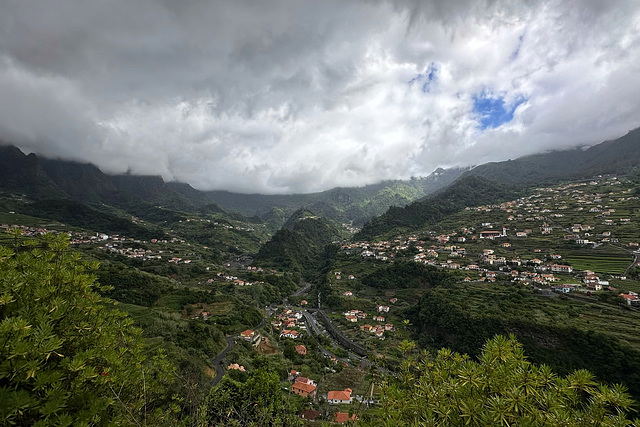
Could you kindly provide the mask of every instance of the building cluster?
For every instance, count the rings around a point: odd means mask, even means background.
[[[291,383],[290,392],[302,397],[308,397],[314,399],[317,397],[318,384],[311,379],[303,376],[295,370],[291,370],[288,377]],[[326,401],[331,405],[348,405],[353,403],[354,399],[363,399],[358,396],[353,397],[353,390],[349,388],[342,390],[329,390],[326,396]],[[340,412],[335,412],[332,417],[333,422],[342,423],[356,420],[358,416]],[[313,421],[319,418],[323,413],[319,411],[309,410],[305,410],[299,415],[303,418],[309,421]]]
[[[384,337],[384,333],[394,331],[396,327],[391,323],[384,323],[386,319],[380,313],[389,313],[389,306],[380,305],[376,307],[379,314],[373,316],[372,320],[382,324],[374,325],[365,324],[360,326],[360,330],[374,335],[379,338]],[[356,324],[359,320],[363,320],[367,318],[367,313],[357,309],[353,309],[344,313],[345,319]]]
[[[128,258],[143,260],[158,260],[162,259],[163,250],[159,250],[155,251],[150,249],[126,247],[122,247],[117,243],[107,243],[99,247],[101,249],[113,253],[124,256]],[[168,261],[177,263],[183,260],[181,258],[172,258]],[[184,260],[189,262],[190,264],[191,260]]]
[[[188,219],[177,221],[180,223],[208,223],[218,227],[227,229],[232,230],[236,230],[252,232],[256,230],[250,226],[232,225],[228,223],[220,223],[216,221],[213,221],[209,219],[195,218],[188,218]]]
[[[302,312],[287,308],[277,315],[275,320],[271,322],[272,326],[278,331],[280,331],[280,337],[283,338],[298,339],[301,335],[299,329],[305,330],[307,328],[304,324]]]

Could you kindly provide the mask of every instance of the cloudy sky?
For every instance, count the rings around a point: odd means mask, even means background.
[[[313,192],[337,186],[363,185],[385,179],[427,175],[438,166],[471,165],[581,144],[592,144],[622,135],[640,125],[640,5],[637,0],[477,1],[276,0],[188,1],[155,0],[41,1],[0,0],[0,140],[38,154],[95,163],[106,172],[162,175],[165,179],[189,182],[196,188],[269,193]]]

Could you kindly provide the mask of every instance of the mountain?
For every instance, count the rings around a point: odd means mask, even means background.
[[[255,262],[259,265],[294,270],[302,273],[307,277],[317,272],[325,247],[340,235],[340,230],[326,219],[318,216],[305,209],[298,209],[286,222],[284,226],[273,235],[271,239],[262,246],[255,258]]]
[[[53,159],[40,158],[33,154],[26,155],[14,146],[2,146],[0,150],[0,166],[4,166],[0,172],[0,190],[24,194],[38,198],[55,198],[66,197],[82,203],[107,204],[129,209],[143,201],[153,206],[179,211],[207,213],[236,211],[247,217],[257,216],[272,230],[279,228],[285,219],[301,208],[309,209],[317,214],[339,222],[351,222],[356,225],[361,225],[367,220],[382,213],[391,206],[403,206],[447,186],[467,169],[438,169],[427,177],[383,182],[362,187],[344,188],[340,187],[318,193],[286,195],[241,194],[222,191],[198,191],[186,183],[165,182],[161,176],[108,175],[92,164]]]
[[[384,214],[367,222],[356,238],[369,239],[393,232],[416,230],[427,224],[435,222],[468,206],[493,203],[515,195],[517,185],[521,188],[534,184],[549,183],[563,179],[588,179],[600,174],[625,174],[631,172],[640,165],[640,129],[636,129],[615,140],[604,142],[586,149],[578,148],[528,156],[513,160],[483,164],[464,172],[450,187],[426,197],[404,208],[392,207]]]
[[[495,203],[499,201],[517,197],[517,193],[514,187],[503,184],[477,176],[466,176],[459,179],[449,187],[427,198],[404,207],[392,207],[384,214],[369,221],[354,238],[360,240],[372,239],[392,232],[396,233],[417,230],[427,225],[440,221],[448,215],[461,211],[466,207]]]
[[[152,223],[171,223],[186,219],[184,211],[208,215],[212,214],[223,220],[234,220],[246,223],[252,221],[237,214],[230,214],[215,204],[203,193],[192,188],[187,184],[165,183],[161,177],[135,176],[108,176],[92,164],[54,159],[41,158],[33,154],[25,155],[18,147],[2,145],[0,149],[0,192],[27,196],[26,200],[20,199],[9,201],[8,197],[2,200],[2,208],[37,217],[59,221],[71,225],[110,233],[122,234],[140,238],[163,235],[155,226],[142,227],[131,221],[131,215]]]
[[[128,175],[111,175],[110,179],[118,188],[133,195],[142,200],[146,201],[155,205],[159,205],[167,208],[185,211],[192,211],[196,208],[196,204],[185,195],[166,183],[161,176],[148,176]],[[187,194],[189,194],[188,190],[179,187]],[[183,185],[188,187],[188,184]]]
[[[224,191],[211,191],[206,193],[211,199],[225,208],[238,211],[248,216],[257,215],[264,219],[292,215],[298,208],[303,207],[320,215],[341,222],[352,222],[357,225],[362,225],[366,220],[381,214],[391,206],[404,206],[413,201],[424,197],[450,184],[466,170],[461,168],[445,169],[439,168],[427,177],[410,179],[405,181],[400,180],[384,181],[380,183],[359,187],[344,188],[340,187],[317,193],[288,195],[241,194]]]
[[[39,158],[34,154],[25,155],[21,150],[14,146],[0,145],[0,191],[24,194],[32,197],[45,198],[64,197],[65,193],[48,175],[43,168]]]
[[[98,168],[92,164],[86,164],[61,160],[56,160],[44,158],[40,160],[43,170],[51,180],[65,192],[68,196],[77,201],[85,203],[114,203],[119,204],[123,203],[127,200],[127,196],[113,183],[111,179]]]
[[[636,129],[615,140],[604,142],[586,149],[578,148],[528,156],[513,160],[483,164],[465,172],[463,176],[479,176],[497,181],[524,184],[554,181],[561,179],[586,179],[601,174],[623,174],[629,172],[640,164],[640,129]]]

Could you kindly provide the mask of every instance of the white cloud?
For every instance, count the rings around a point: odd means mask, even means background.
[[[253,192],[305,192],[427,174],[438,166],[465,165],[510,158],[555,148],[603,141],[639,126],[640,8],[635,1],[586,2],[420,1],[357,1],[179,2],[109,0],[106,4],[66,2],[16,2],[3,7],[0,29],[0,138],[45,155],[90,161],[113,173],[129,171],[189,182],[198,188]],[[508,106],[521,101],[510,122],[481,132],[478,114],[473,111],[473,96],[484,91],[502,97]],[[408,82],[435,69],[428,91],[423,91],[424,78],[417,84]]]

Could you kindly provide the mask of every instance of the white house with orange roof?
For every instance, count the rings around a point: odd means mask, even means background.
[[[345,390],[339,391],[329,391],[327,396],[327,400],[329,404],[351,404],[352,400],[351,394],[353,389],[347,388]]]

